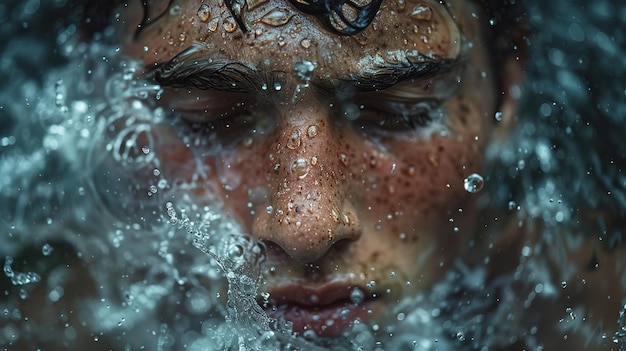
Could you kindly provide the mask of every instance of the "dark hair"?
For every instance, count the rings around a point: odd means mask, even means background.
[[[366,28],[373,20],[383,0],[372,0],[366,4],[351,0],[288,0],[292,5],[304,13],[315,16],[331,31],[340,35],[353,35]],[[525,24],[525,9],[520,0],[469,0],[476,1],[483,8],[488,19],[484,23],[484,33],[491,46],[491,52],[495,65],[499,66],[504,58],[515,48],[514,41]],[[107,1],[77,0],[78,4],[82,7],[82,31],[88,37],[106,28],[109,24],[115,8],[124,3],[128,3],[128,0],[111,0]],[[143,19],[134,35],[137,35],[164,14],[174,1],[170,0],[166,10],[152,18],[148,18],[150,5],[148,0],[134,0],[140,1],[144,9]],[[242,20],[242,12],[245,4],[244,0],[226,0],[225,2],[242,31],[248,30]]]

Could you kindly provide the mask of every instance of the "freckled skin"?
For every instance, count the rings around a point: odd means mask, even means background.
[[[270,133],[252,136],[251,144],[239,143],[204,158],[203,163],[211,170],[195,191],[200,198],[207,191],[224,202],[223,210],[239,222],[245,231],[268,243],[267,267],[277,266],[281,274],[267,276],[267,289],[290,281],[311,286],[333,281],[342,281],[361,286],[372,280],[377,281],[377,291],[392,290],[379,300],[378,306],[383,306],[406,294],[427,289],[447,271],[455,257],[465,256],[475,223],[477,197],[463,190],[463,179],[469,174],[481,171],[485,147],[491,132],[491,117],[495,111],[495,86],[493,80],[480,77],[483,71],[492,77],[476,21],[470,15],[474,10],[466,1],[454,1],[450,8],[464,41],[475,44],[464,54],[467,61],[458,90],[442,104],[448,133],[426,136],[406,131],[381,133],[375,141],[358,130],[353,123],[339,117],[331,105],[335,100],[313,88],[303,90],[297,103],[289,102],[298,82],[293,72],[294,64],[305,59],[317,63],[312,82],[335,78],[364,69],[368,59],[387,50],[419,50],[442,58],[455,57],[458,53],[442,9],[433,5],[433,19],[427,23],[414,20],[409,15],[416,2],[407,1],[405,11],[398,13],[392,2],[384,2],[374,24],[355,37],[339,37],[320,27],[315,19],[299,13],[286,2],[272,0],[244,14],[249,27],[247,33],[226,31],[222,25],[213,33],[208,24],[212,19],[228,15],[226,8],[210,4],[211,16],[206,23],[197,18],[198,2],[182,3],[179,15],[170,15],[146,28],[135,41],[131,38],[141,13],[137,7],[123,11],[120,23],[125,40],[124,51],[149,67],[165,62],[195,42],[206,44],[206,57],[236,60],[261,70],[287,72],[281,91],[274,93],[277,104],[273,113],[276,126]],[[155,151],[163,160],[162,174],[191,179],[190,169],[196,167],[193,154],[176,136],[176,130],[160,132],[162,146]],[[271,28],[257,19],[275,7],[286,8],[293,16],[286,25]],[[306,160],[309,168],[305,176],[295,175],[291,165],[299,159]],[[251,199],[249,189],[261,189],[267,196]],[[311,137],[307,133],[309,126],[317,126],[317,133]],[[223,184],[238,178],[238,184],[231,189]],[[300,44],[305,38],[312,44],[307,49]],[[299,144],[292,139],[295,130],[299,132]]]

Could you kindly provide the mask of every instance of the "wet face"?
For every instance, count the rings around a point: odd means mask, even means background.
[[[354,320],[384,324],[386,318],[395,318],[400,298],[425,292],[449,270],[454,259],[468,255],[474,234],[477,195],[464,190],[464,178],[481,170],[484,151],[491,133],[496,89],[479,28],[480,10],[467,1],[450,1],[448,7],[429,0],[385,0],[371,25],[354,36],[338,36],[314,17],[303,14],[285,0],[247,1],[242,18],[247,31],[243,32],[223,2],[175,2],[168,10],[166,2],[151,5],[150,16],[155,19],[136,32],[143,13],[138,1],[123,10],[119,21],[126,54],[143,62],[165,89],[158,103],[168,110],[167,120],[153,128],[154,150],[164,177],[199,204],[217,207],[240,225],[242,231],[262,240],[268,246],[262,290],[269,292],[268,314],[292,321],[296,332],[311,330],[322,336],[336,336],[347,330]]]

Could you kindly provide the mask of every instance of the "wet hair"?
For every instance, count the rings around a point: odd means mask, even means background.
[[[378,12],[383,0],[371,0],[367,3],[357,0],[288,0],[292,5],[303,13],[314,16],[330,31],[339,35],[353,35],[358,33],[369,26]],[[487,41],[491,46],[491,55],[494,59],[494,64],[498,67],[514,47],[513,40],[523,25],[525,17],[525,11],[522,2],[518,0],[468,0],[478,3],[485,13],[484,31]],[[116,8],[133,0],[113,0],[108,1],[76,0],[82,11],[82,30],[85,36],[89,37],[110,25],[110,20]],[[135,37],[164,15],[173,4],[173,0],[169,0],[167,7],[160,14],[154,14],[150,17],[150,0],[134,0],[141,2],[143,9],[143,18],[135,33]],[[248,31],[242,18],[246,0],[225,0],[226,5],[242,31]]]

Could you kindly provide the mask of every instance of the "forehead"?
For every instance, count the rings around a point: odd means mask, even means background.
[[[474,36],[468,28],[468,21],[475,16],[469,4],[462,0],[449,3],[427,0],[384,0],[379,11],[370,25],[360,33],[349,36],[339,35],[333,32],[316,17],[302,13],[287,0],[247,0],[242,11],[242,19],[246,28],[242,29],[223,0],[208,1],[202,3],[187,1],[160,1],[150,2],[147,14],[137,1],[123,9],[118,23],[122,23],[120,32],[125,38],[125,51],[149,66],[167,61],[190,46],[195,45],[205,52],[207,58],[229,60],[243,62],[257,69],[282,70],[304,60],[315,62],[326,75],[344,75],[378,67],[381,62],[399,63],[407,59],[414,61],[425,58],[453,59],[459,56],[464,41],[469,36]],[[141,26],[143,16],[149,19]]]

